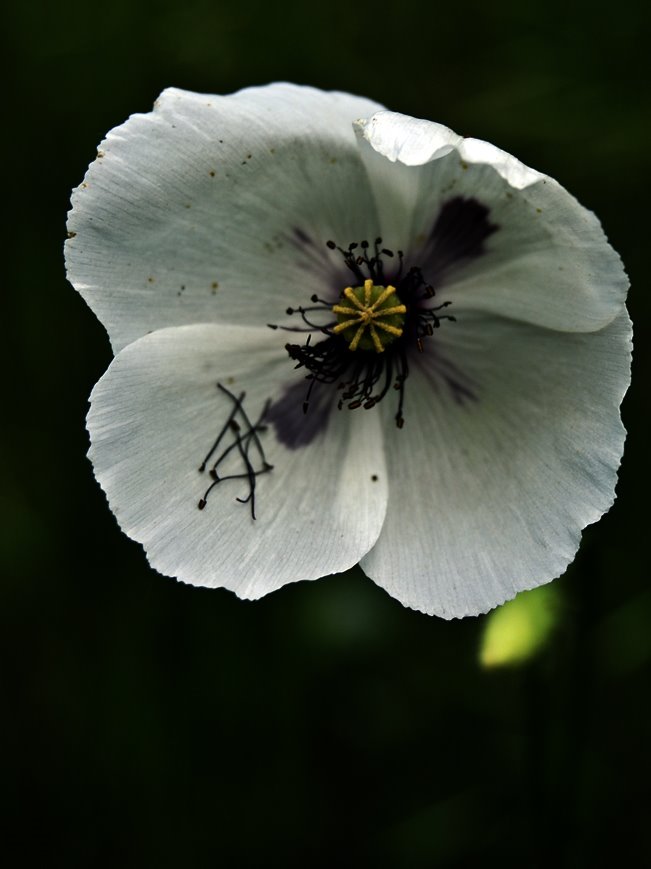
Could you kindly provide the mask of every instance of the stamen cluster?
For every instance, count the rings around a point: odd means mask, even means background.
[[[387,261],[394,260],[394,251],[382,247],[382,238],[376,238],[372,255],[369,242],[352,243],[343,249],[330,240],[326,246],[341,253],[346,266],[355,277],[358,287],[346,287],[336,304],[312,295],[313,306],[286,309],[289,315],[300,314],[305,327],[285,327],[288,331],[309,332],[305,345],[286,344],[289,356],[297,362],[296,368],[306,367],[309,384],[303,406],[304,413],[308,411],[311,395],[316,384],[336,384],[341,393],[338,403],[340,409],[372,408],[393,388],[399,393],[396,423],[400,429],[404,424],[403,410],[405,383],[409,374],[409,355],[414,348],[422,353],[424,349],[423,339],[432,335],[443,319],[454,320],[453,316],[437,313],[451,304],[447,301],[437,306],[427,305],[436,293],[417,266],[405,268],[403,251],[397,251],[397,263],[390,272]],[[338,320],[321,325],[314,321],[316,312],[336,314]],[[317,343],[312,343],[312,335],[319,332],[325,337]]]

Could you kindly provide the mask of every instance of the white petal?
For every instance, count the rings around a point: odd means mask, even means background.
[[[390,247],[400,247],[414,257],[432,229],[444,203],[455,198],[474,198],[490,209],[489,220],[499,228],[486,240],[484,253],[461,265],[445,284],[445,297],[453,302],[456,310],[481,310],[563,331],[593,331],[609,323],[620,312],[629,285],[620,260],[608,243],[597,218],[552,179],[530,169],[493,145],[473,139],[462,139],[440,125],[382,111],[357,126],[362,152],[374,185],[384,240]],[[426,268],[427,262],[412,263]]]
[[[406,166],[421,165],[446,155],[461,145],[463,138],[441,124],[410,117],[396,112],[381,111],[366,119],[359,119],[355,124],[357,134],[370,145],[373,150],[393,163],[397,161]]]
[[[618,409],[630,379],[630,323],[625,313],[597,333],[557,333],[481,315],[448,325],[446,332],[455,336],[438,345],[442,355],[430,378],[416,367],[406,384],[405,428],[386,437],[390,476],[389,508],[380,540],[361,564],[370,577],[409,607],[448,618],[483,613],[521,591],[544,583],[561,574],[576,553],[582,528],[599,519],[612,503],[625,434]],[[456,402],[442,377],[444,372],[474,393],[475,401]],[[444,358],[457,369],[442,366]]]
[[[393,162],[397,161],[406,166],[420,166],[443,157],[456,150],[461,158],[469,162],[490,164],[514,188],[521,189],[544,178],[542,174],[524,165],[513,156],[489,143],[471,138],[464,138],[443,125],[430,121],[414,118],[394,112],[380,111],[368,119],[358,120],[355,125],[358,135],[368,142],[373,150]]]
[[[243,90],[227,97],[196,94],[170,88],[161,95],[152,113],[133,115],[126,123],[110,132],[80,187],[73,193],[66,256],[69,278],[107,328],[115,351],[156,328],[198,322],[219,322],[249,325],[277,322],[288,305],[302,304],[327,283],[335,261],[324,244],[331,238],[342,244],[378,232],[374,205],[351,125],[358,116],[377,110],[377,104],[357,97],[285,84]],[[265,298],[266,309],[260,312],[260,299]]]
[[[283,379],[301,377],[294,372],[276,333],[266,330],[200,325],[161,329],[125,347],[93,390],[88,425],[91,437],[90,455],[96,475],[123,530],[145,547],[150,564],[162,573],[196,585],[228,587],[242,597],[257,598],[292,581],[315,578],[352,567],[378,538],[386,509],[387,485],[378,414],[333,412],[327,427],[308,447],[291,451],[278,442],[271,426],[261,437],[267,459],[275,468],[256,479],[256,520],[252,519],[249,506],[234,499],[248,495],[247,480],[226,480],[212,490],[203,511],[196,507],[211,480],[197,470],[232,408],[232,403],[215,387],[218,380],[235,392],[246,390],[244,406],[252,420],[258,416],[267,397],[277,398]],[[231,452],[232,463],[222,473],[240,473],[245,470],[236,450]]]

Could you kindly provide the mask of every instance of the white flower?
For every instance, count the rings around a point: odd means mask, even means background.
[[[277,83],[220,98],[167,89],[149,115],[135,115],[109,134],[72,201],[66,254],[69,278],[107,328],[116,357],[93,391],[88,422],[94,471],[124,532],[143,544],[152,567],[187,583],[231,589],[244,598],[257,598],[292,581],[338,573],[360,562],[368,576],[407,606],[449,618],[482,612],[562,573],[577,551],[581,530],[611,506],[625,436],[618,409],[629,381],[631,327],[624,307],[627,279],[596,218],[558,184],[483,141],[463,139],[441,125],[388,112],[363,98]]]

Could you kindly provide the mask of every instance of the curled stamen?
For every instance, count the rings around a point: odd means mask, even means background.
[[[204,472],[208,463],[222,442],[228,431],[233,435],[234,440],[224,448],[215,461],[209,471],[212,482],[198,503],[198,507],[201,511],[206,507],[208,496],[217,485],[231,479],[247,479],[249,486],[249,494],[244,498],[235,498],[239,503],[250,503],[252,519],[256,520],[255,509],[256,477],[272,470],[273,466],[267,463],[260,437],[268,428],[263,422],[268,413],[270,405],[270,399],[266,402],[256,422],[252,423],[244,408],[243,403],[246,394],[243,392],[236,396],[220,383],[216,385],[232,402],[232,408],[213,445],[199,467],[199,472]],[[219,467],[234,450],[238,452],[245,469],[244,473],[220,476]],[[257,457],[257,462],[261,467],[256,467],[250,453],[253,446]]]

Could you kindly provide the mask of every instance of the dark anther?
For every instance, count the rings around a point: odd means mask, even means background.
[[[381,252],[385,255],[391,257],[395,256],[394,255],[393,251],[390,250],[385,248]]]
[[[332,250],[336,249],[336,245],[334,241],[329,240],[329,241],[326,242],[328,248],[329,248]]]
[[[359,245],[355,242],[349,244],[348,249],[350,251],[355,250],[358,246]]]
[[[367,240],[363,240],[361,243],[361,247],[366,250],[369,246],[369,242]]]

